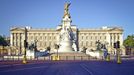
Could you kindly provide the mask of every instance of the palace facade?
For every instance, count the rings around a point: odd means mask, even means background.
[[[60,34],[61,30],[66,24],[71,26],[71,29],[74,35],[75,39],[75,43],[77,47],[77,51],[81,51],[84,47],[88,49],[89,50],[96,50],[96,42],[99,40],[100,43],[105,44],[107,49],[108,49],[109,53],[114,54],[114,50],[115,51],[113,47],[113,43],[117,42],[115,41],[120,41],[120,44],[121,50],[123,54],[125,53],[125,49],[123,47],[123,29],[119,27],[109,27],[105,26],[97,29],[98,28],[92,29],[81,29],[76,27],[76,25],[71,25],[72,19],[71,21],[70,12],[69,14],[67,6],[65,6],[63,19],[62,21],[62,25],[58,25],[57,28],[53,29],[35,29],[31,27],[12,27],[10,31],[11,32],[10,37],[10,42],[11,46],[17,49],[18,51],[17,53],[21,54],[24,48],[24,40],[27,40],[28,44],[28,45],[35,44],[36,44],[37,48],[37,50],[43,50],[49,47],[53,50],[55,49],[55,45],[59,45],[60,39]]]
[[[10,41],[11,46],[15,47],[21,51],[24,49],[24,43],[25,37],[27,33],[27,41],[29,45],[33,43],[37,42],[37,49],[40,50],[46,49],[47,47],[51,47],[51,50],[54,50],[55,48],[55,44],[58,44],[60,39],[59,38],[59,34],[60,30],[58,28],[60,27],[60,24],[57,28],[57,29],[34,29],[30,27],[26,27],[26,33],[25,32],[25,28],[21,27],[15,27],[11,28]],[[79,29],[72,25],[73,31],[75,32],[77,39],[78,50],[80,50],[84,47],[86,47],[86,48],[95,50],[96,48],[96,41],[98,41],[98,39],[101,43],[106,44],[107,47],[110,53],[114,53],[113,43],[117,41],[120,41],[120,45],[123,49],[123,30],[122,28],[112,27],[104,27],[97,29]]]

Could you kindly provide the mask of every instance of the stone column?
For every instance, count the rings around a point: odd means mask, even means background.
[[[22,52],[22,43],[23,45],[22,40],[22,33],[20,33],[20,55]]]
[[[15,46],[17,46],[17,33],[15,33]]]
[[[110,37],[110,33],[108,32],[106,32],[106,42],[108,43],[107,48],[108,46],[108,52],[111,52],[110,45],[110,39],[111,41]]]
[[[111,33],[110,35],[110,41],[109,46],[112,47],[112,37],[111,39],[112,35]]]
[[[115,37],[116,35],[116,41],[120,41],[118,39],[118,34],[116,32]]]
[[[123,33],[119,34],[119,39],[121,47],[123,44],[123,34],[121,34]]]
[[[112,32],[112,48],[113,46],[114,41],[115,43],[114,38],[114,34]]]
[[[14,38],[13,37],[13,33],[11,33],[10,36],[10,45],[13,46],[13,42]]]
[[[9,47],[8,51],[8,55],[11,55],[11,47]]]
[[[108,46],[110,45],[110,35],[107,31],[106,36],[106,41],[109,43]]]
[[[13,33],[10,33],[10,48],[8,50],[8,55],[11,55],[11,46],[13,46],[13,39],[14,41],[13,37]]]
[[[21,38],[22,44],[22,54],[24,54],[24,43],[25,37],[25,33],[22,34],[22,40]]]
[[[18,34],[19,40],[18,38],[19,44],[19,55],[21,52],[21,33]]]
[[[16,33],[16,55],[20,54],[19,53],[19,33]]]
[[[124,46],[123,45],[123,34],[121,33],[119,34],[120,40],[119,39],[120,43],[120,47],[122,52],[122,55],[126,55],[126,51]]]

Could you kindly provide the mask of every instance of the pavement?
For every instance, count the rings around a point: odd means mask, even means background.
[[[123,59],[122,64],[117,64],[116,61],[113,61],[107,62],[103,60],[104,61],[96,60],[90,60],[88,61],[30,61],[26,64],[22,64],[21,61],[15,61],[16,63],[11,62],[7,64],[0,64],[0,75],[134,75],[134,60],[124,60]]]

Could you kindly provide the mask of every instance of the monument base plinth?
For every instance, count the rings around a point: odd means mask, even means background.
[[[86,53],[76,52],[61,52],[53,54],[50,56],[53,58],[58,57],[58,60],[89,60],[90,58],[90,56],[85,54]]]
[[[74,49],[72,47],[72,42],[69,40],[63,40],[63,42],[62,40],[60,44],[61,46],[59,48],[58,52],[74,52]]]

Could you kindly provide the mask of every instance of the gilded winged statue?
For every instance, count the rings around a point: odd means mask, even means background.
[[[70,15],[68,9],[69,11],[69,7],[71,3],[65,3],[64,10],[64,14],[63,19],[67,14],[70,18]]]

